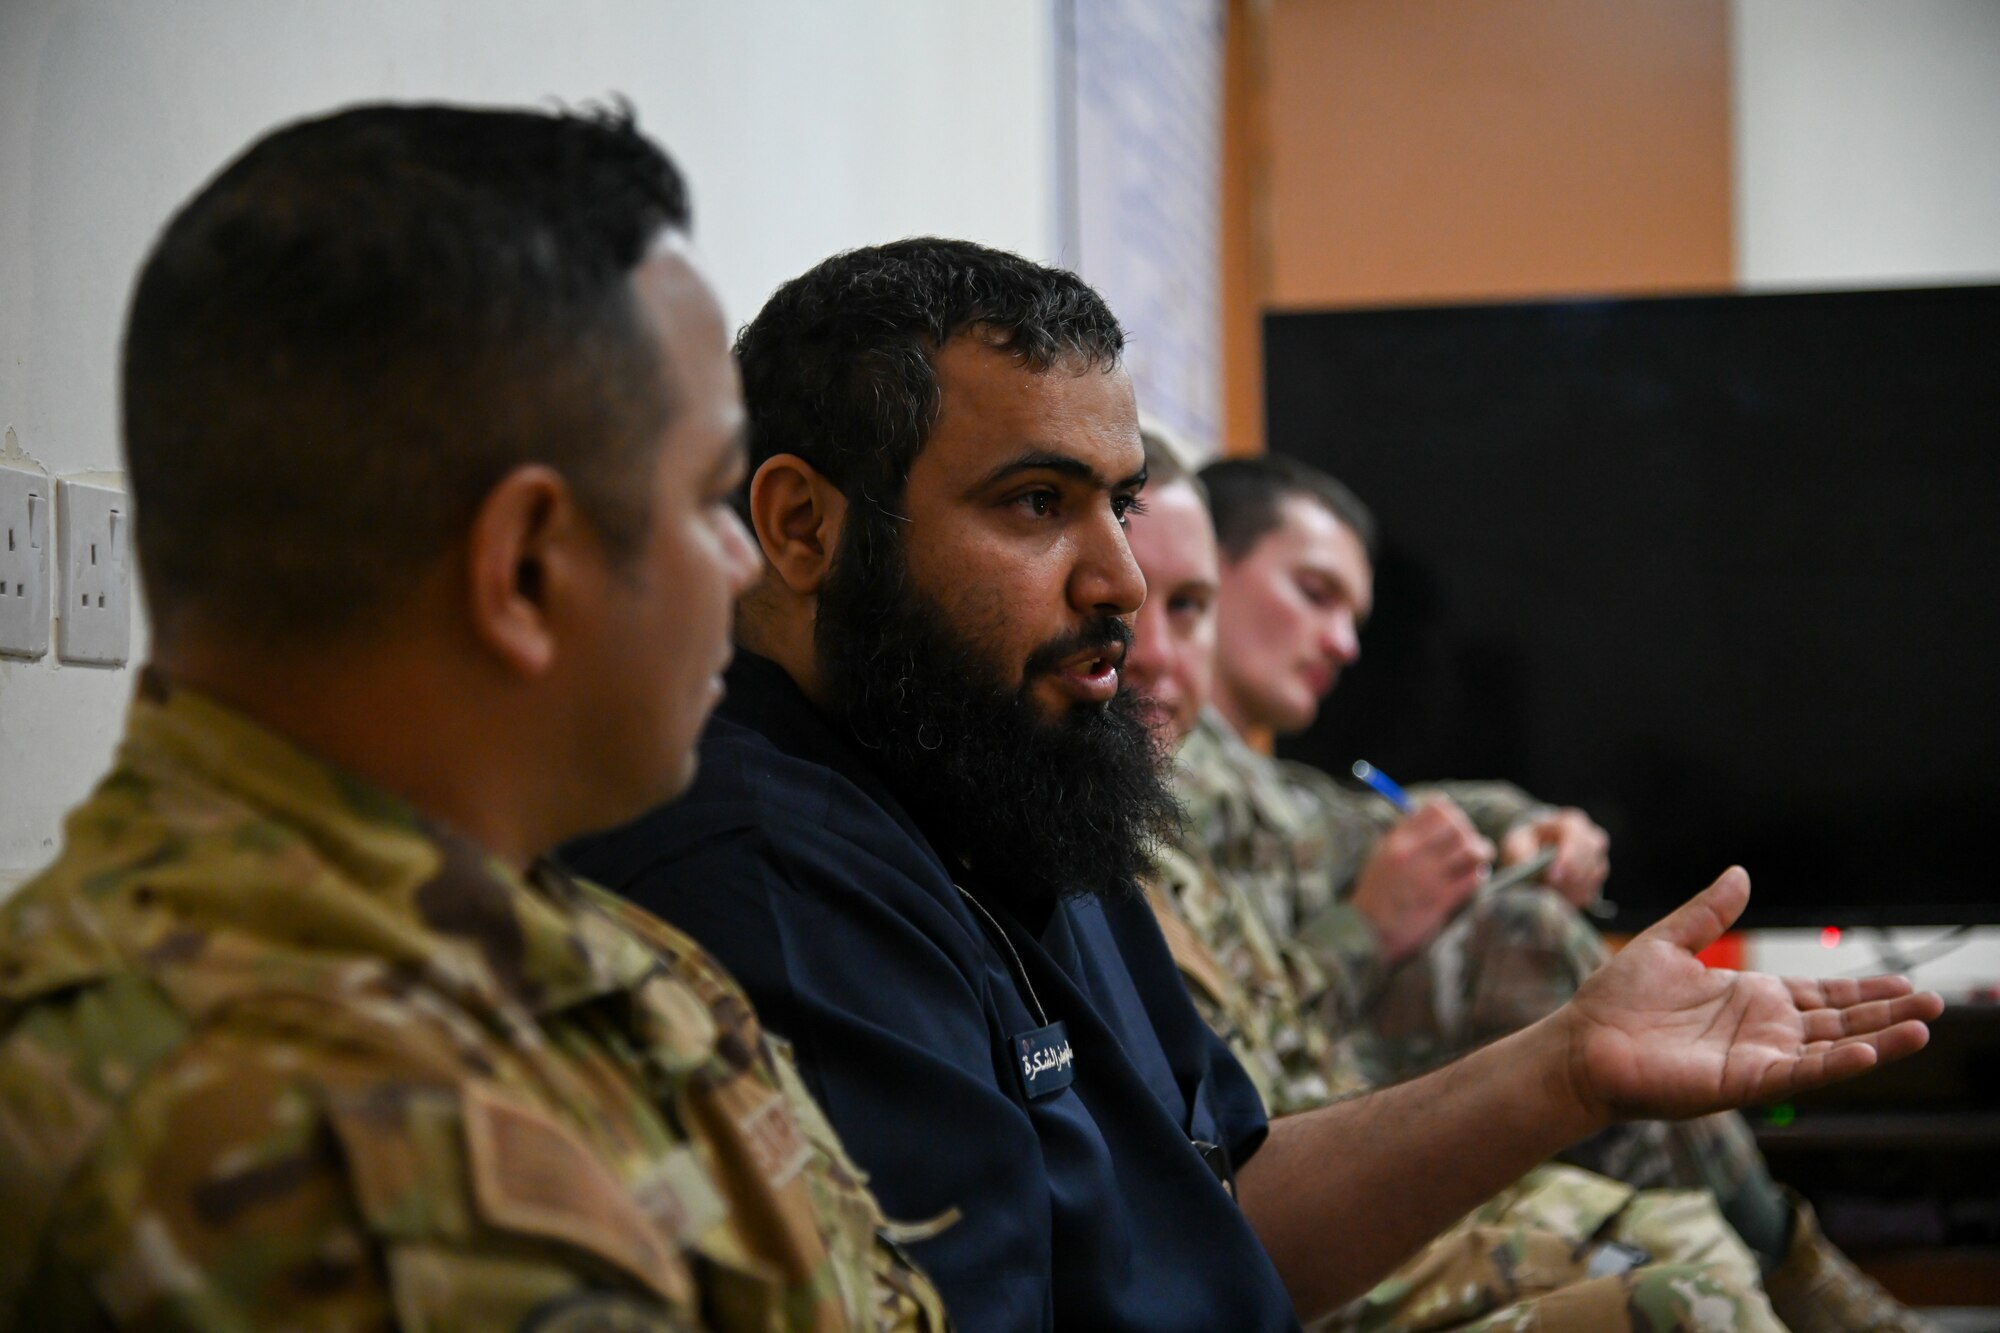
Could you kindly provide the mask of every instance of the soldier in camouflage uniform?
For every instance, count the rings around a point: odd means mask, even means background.
[[[946,1326],[934,1289],[902,1254],[862,1177],[731,979],[677,931],[538,860],[541,848],[684,787],[730,615],[755,561],[726,501],[740,468],[740,408],[719,308],[674,238],[687,224],[679,176],[625,119],[374,106],[279,130],[218,176],[170,225],[143,272],[126,339],[126,436],[159,669],[145,672],[113,770],[67,822],[62,854],[0,912],[0,1329],[911,1330]],[[624,514],[597,487],[641,498]]]
[[[1193,842],[1248,898],[1272,935],[1313,965],[1320,1015],[1347,1064],[1376,1085],[1409,1077],[1535,1021],[1562,1005],[1607,956],[1604,944],[1576,908],[1594,897],[1606,867],[1601,833],[1580,812],[1555,810],[1504,782],[1453,782],[1411,791],[1424,816],[1446,815],[1481,862],[1461,903],[1392,948],[1380,921],[1355,905],[1355,885],[1406,817],[1377,795],[1355,793],[1308,766],[1267,758],[1246,744],[1229,720],[1213,709],[1204,712],[1176,753],[1176,775]],[[1821,1236],[1808,1208],[1773,1183],[1743,1117],[1726,1113],[1678,1123],[1644,1122],[1615,1126],[1562,1154],[1565,1160],[1640,1188],[1706,1189],[1770,1268],[1772,1301],[1794,1328],[1922,1329],[1926,1323],[1896,1304]],[[1341,666],[1359,654],[1353,632],[1369,607],[1372,519],[1345,488],[1291,460],[1261,459],[1212,464],[1201,476],[1222,483],[1215,523],[1239,570],[1273,525],[1288,536],[1300,518],[1337,529],[1325,556],[1348,584],[1327,591],[1320,611],[1341,625],[1323,638]],[[1251,701],[1273,701],[1290,684],[1240,671],[1233,696],[1239,713],[1264,725],[1304,725],[1280,700],[1253,715]],[[1221,660],[1246,649],[1225,636]],[[1509,864],[1489,874],[1496,849]]]
[[[1345,1329],[1504,1327],[1524,1319],[1541,1328],[1778,1328],[1760,1289],[1757,1263],[1700,1191],[1648,1192],[1567,1167],[1542,1167],[1471,1214],[1329,1323]],[[1217,873],[1202,849],[1190,841],[1159,851],[1148,898],[1202,1018],[1228,1042],[1274,1116],[1307,1112],[1372,1086],[1350,1043],[1335,1042],[1310,1007],[1328,980],[1306,948],[1273,936],[1243,888]],[[1150,586],[1125,669],[1163,743],[1171,743],[1205,699],[1213,627],[1202,600],[1212,594],[1214,554],[1199,496],[1149,439],[1149,513],[1131,520],[1130,543]]]
[[[612,896],[539,865],[522,876],[389,794],[323,764],[245,717],[147,675],[114,770],[67,822],[65,853],[0,911],[0,1303],[18,1327],[376,1327],[392,1316],[409,1329],[513,1329],[530,1316],[623,1311],[633,1328],[941,1328],[935,1297],[891,1247],[864,1183],[726,975],[690,940]]]

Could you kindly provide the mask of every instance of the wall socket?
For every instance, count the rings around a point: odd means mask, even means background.
[[[41,473],[11,466],[0,466],[0,571],[0,654],[36,659],[46,655],[50,640],[49,600],[53,487]]]
[[[64,577],[57,610],[59,659],[68,662],[115,665],[124,663],[130,655],[132,570],[131,547],[131,505],[124,491],[97,484],[61,479],[57,483],[59,547],[58,556]]]

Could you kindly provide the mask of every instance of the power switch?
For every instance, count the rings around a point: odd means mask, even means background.
[[[11,466],[0,466],[0,654],[33,659],[46,655],[50,641],[50,543],[49,536],[52,490],[49,479],[38,472]]]
[[[58,656],[65,662],[119,665],[130,656],[131,566],[128,554],[130,502],[124,491],[99,484],[63,479],[58,481],[60,561],[64,577],[58,612]]]

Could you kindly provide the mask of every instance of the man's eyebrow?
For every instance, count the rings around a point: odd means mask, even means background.
[[[1100,488],[1119,490],[1136,489],[1144,485],[1147,474],[1145,467],[1121,481],[1107,484],[1095,468],[1072,455],[1045,449],[1033,449],[996,467],[975,485],[974,490],[983,490],[1021,472],[1046,471],[1088,482]]]
[[[1019,455],[997,466],[977,483],[980,489],[997,483],[1017,473],[1031,471],[1049,471],[1091,482],[1099,481],[1098,472],[1088,464],[1073,456],[1045,449],[1035,449]]]

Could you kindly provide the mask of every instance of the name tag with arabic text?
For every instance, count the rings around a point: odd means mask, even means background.
[[[1074,1073],[1074,1055],[1063,1022],[1058,1021],[1047,1026],[1018,1034],[1012,1038],[1012,1047],[1026,1096],[1031,1099],[1045,1097],[1071,1085]]]

